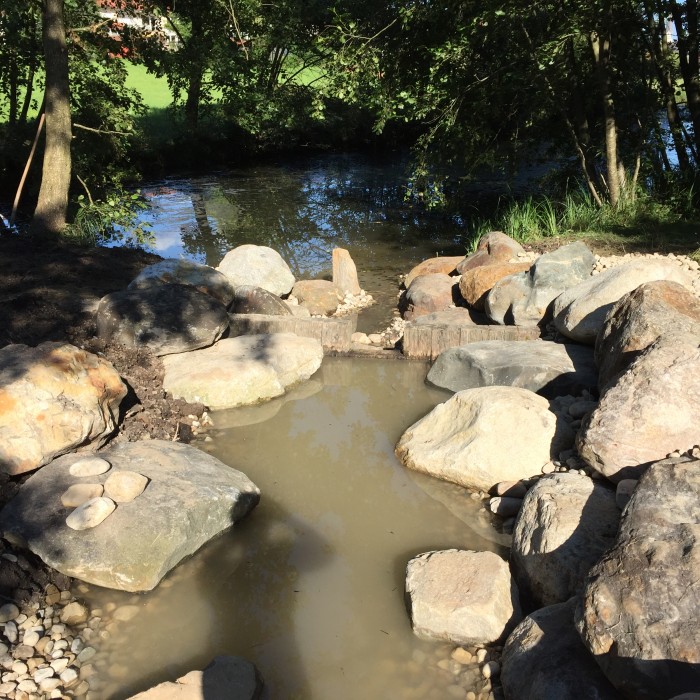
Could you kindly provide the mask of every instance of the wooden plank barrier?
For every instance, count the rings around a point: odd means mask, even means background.
[[[410,322],[405,325],[403,340],[403,352],[405,356],[410,358],[434,360],[440,353],[449,348],[469,343],[491,340],[531,340],[540,338],[541,330],[537,327],[531,328],[527,327],[488,325],[481,326],[471,325],[439,324],[418,324],[414,322]]]
[[[355,332],[358,318],[354,315],[338,318],[318,318],[287,316],[278,316],[258,314],[229,314],[229,334],[233,337],[250,334],[264,334],[290,332],[303,337],[317,338],[322,344],[324,351],[345,352],[349,351],[351,346],[351,336]]]

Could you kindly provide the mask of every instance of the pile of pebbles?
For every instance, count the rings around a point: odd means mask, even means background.
[[[43,700],[57,698],[87,698],[95,671],[90,661],[97,654],[92,642],[99,639],[99,618],[91,617],[87,607],[76,600],[69,590],[59,590],[53,583],[46,586],[43,605],[33,600],[21,609],[14,603],[6,603],[0,607],[0,626],[2,633],[0,640],[0,696],[9,700]],[[5,552],[3,558],[14,556]]]
[[[375,301],[371,295],[364,290],[360,290],[359,294],[355,295],[349,292],[345,293],[342,301],[333,316],[340,317],[347,315],[354,314],[374,304]]]

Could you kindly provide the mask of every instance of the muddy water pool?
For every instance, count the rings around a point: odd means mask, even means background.
[[[413,361],[327,358],[316,376],[283,398],[258,406],[213,413],[214,429],[197,446],[247,474],[262,489],[261,503],[247,518],[172,571],[155,591],[137,596],[79,584],[79,592],[103,617],[98,653],[93,662],[99,681],[96,697],[115,700],[205,665],[217,654],[236,654],[255,662],[265,681],[265,698],[276,700],[352,700],[464,698],[475,685],[478,667],[450,662],[451,645],[421,641],[412,634],[403,596],[405,563],[422,551],[452,547],[505,553],[506,538],[496,533],[480,503],[459,488],[404,469],[392,451],[402,431],[450,395],[424,384],[427,366]]]

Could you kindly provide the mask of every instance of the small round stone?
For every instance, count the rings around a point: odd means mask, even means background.
[[[0,623],[5,623],[17,619],[20,614],[19,608],[13,603],[6,603],[0,607]]]
[[[104,487],[106,496],[118,503],[126,503],[130,502],[143,493],[148,483],[148,478],[134,471],[123,470],[114,472],[106,479]]]
[[[485,679],[489,679],[497,676],[500,672],[500,665],[495,661],[488,661],[482,668],[482,675]]]
[[[41,637],[39,633],[35,631],[29,631],[24,634],[23,643],[29,646],[35,647]]]
[[[69,471],[72,476],[81,477],[85,477],[99,475],[108,471],[112,465],[106,460],[99,457],[86,457],[75,462],[70,466]]]
[[[69,508],[75,508],[92,499],[102,496],[104,489],[103,484],[93,483],[79,483],[71,485],[62,495],[61,498],[62,505]]]
[[[94,498],[84,503],[73,511],[66,519],[66,525],[75,530],[83,530],[95,527],[102,523],[116,509],[116,504],[110,498],[104,497]]]
[[[66,606],[61,612],[61,621],[67,625],[75,625],[83,623],[88,620],[89,612],[86,606],[81,603],[74,601]],[[67,648],[68,644],[65,640],[60,640],[55,643],[54,648],[60,649],[63,648]],[[59,626],[54,626],[54,629]]]

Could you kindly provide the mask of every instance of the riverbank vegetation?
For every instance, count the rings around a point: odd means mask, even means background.
[[[111,236],[110,210],[124,223],[139,200],[123,193],[144,175],[245,163],[265,152],[411,145],[415,156],[406,198],[419,207],[462,209],[470,240],[484,228],[497,227],[522,240],[590,232],[614,236],[626,231],[647,237],[663,231],[688,231],[681,238],[692,248],[698,217],[700,130],[698,0],[648,0],[632,4],[609,0],[587,3],[511,0],[483,3],[445,2],[440,4],[408,2],[383,6],[364,0],[263,3],[258,0],[167,1],[103,0],[30,0],[25,3],[3,3],[0,18],[0,116],[0,186],[7,202],[14,196],[35,137],[38,145],[18,209],[38,232],[58,234],[71,230],[98,240]],[[548,177],[518,197],[475,209],[463,192],[486,171],[512,181],[523,164],[541,164]]]

